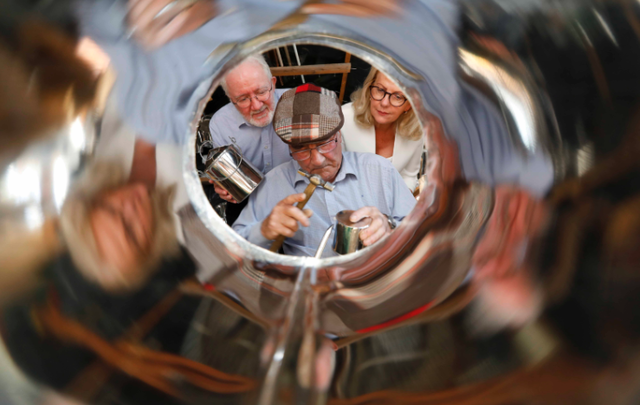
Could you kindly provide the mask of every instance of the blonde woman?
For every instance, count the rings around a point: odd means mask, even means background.
[[[386,76],[372,67],[362,87],[354,92],[351,97],[352,103],[347,104],[342,107],[345,120],[342,130],[346,151],[374,153],[388,159],[402,176],[407,186],[413,191],[416,187],[421,155],[423,148],[423,136],[421,127],[409,101],[395,84]]]

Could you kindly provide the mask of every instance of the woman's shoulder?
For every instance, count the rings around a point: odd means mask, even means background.
[[[343,128],[349,129],[353,131],[360,131],[358,132],[364,131],[366,132],[369,128],[359,123],[355,119],[355,111],[352,103],[342,105],[342,110],[344,118],[344,124]]]
[[[349,123],[350,125],[351,123],[355,124],[354,117],[355,117],[355,113],[354,109],[353,104],[352,102],[345,104],[341,107],[343,115],[345,120],[345,124]]]

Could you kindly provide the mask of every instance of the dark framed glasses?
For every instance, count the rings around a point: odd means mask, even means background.
[[[372,84],[369,88],[370,94],[373,99],[377,101],[382,101],[386,95],[389,95],[389,101],[392,106],[397,107],[401,107],[407,100],[405,96],[399,93],[391,93],[387,92],[383,89]]]
[[[311,155],[312,150],[316,149],[319,153],[324,154],[328,153],[334,150],[337,146],[339,139],[338,135],[332,139],[315,147],[291,152],[290,150],[290,155],[294,160],[299,161],[303,161],[309,159]]]

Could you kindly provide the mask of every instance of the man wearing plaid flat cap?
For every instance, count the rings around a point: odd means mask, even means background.
[[[273,121],[273,126],[278,136],[288,145],[292,160],[277,167],[266,175],[265,180],[251,196],[247,205],[233,227],[241,236],[253,243],[267,249],[280,234],[287,237],[283,246],[285,254],[304,256],[314,256],[326,229],[331,225],[336,214],[343,210],[355,210],[351,217],[354,222],[366,217],[372,218],[372,223],[360,236],[365,246],[372,245],[391,231],[390,222],[400,222],[415,205],[416,201],[399,174],[387,160],[374,154],[349,152],[343,152],[341,130],[344,120],[338,99],[332,91],[311,84],[307,84],[283,93],[277,105]],[[310,180],[299,174],[299,168],[335,185],[334,192],[318,187],[303,211],[294,206],[306,197],[303,192]],[[326,246],[323,256],[335,255],[330,246]]]

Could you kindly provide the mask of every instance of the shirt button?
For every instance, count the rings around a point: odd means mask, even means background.
[[[265,150],[269,148],[268,146],[264,146],[264,148]]]

